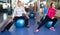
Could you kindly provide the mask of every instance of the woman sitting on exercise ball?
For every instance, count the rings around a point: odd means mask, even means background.
[[[47,15],[42,23],[40,23],[40,24],[36,30],[33,32],[38,32],[41,27],[46,24],[47,21],[53,21],[52,25],[49,29],[53,31],[55,31],[54,25],[56,24],[57,20],[57,18],[55,18],[56,13],[55,4],[53,1],[50,5],[50,9],[49,7]]]
[[[4,32],[7,28],[8,31],[10,28],[17,19],[22,18],[26,19],[26,22],[25,27],[27,27],[28,29],[29,25],[28,27],[28,22],[29,16],[25,14],[28,14],[25,12],[25,8],[23,6],[23,2],[19,1],[17,3],[17,7],[15,8],[13,13],[12,18],[8,23],[10,23],[0,32]],[[25,17],[23,15],[24,13]]]

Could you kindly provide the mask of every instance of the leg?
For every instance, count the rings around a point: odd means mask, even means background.
[[[0,32],[4,32],[5,30],[9,30],[13,23],[12,21],[7,23],[9,24]]]
[[[1,32],[3,32],[7,29],[5,27]]]
[[[17,18],[16,16],[13,20],[13,21],[8,22],[8,25],[0,32],[4,32],[5,30],[9,30],[10,28],[13,24]]]
[[[12,26],[14,22],[10,22],[7,26],[6,29],[9,30],[11,26]]]
[[[58,19],[56,18],[52,19],[53,22],[51,28],[50,26],[50,30],[55,31],[54,25],[55,25]]]
[[[41,27],[46,24],[47,20],[48,22],[50,18],[47,16],[46,17],[44,20],[35,31],[36,32],[38,32]]]
[[[12,20],[14,21],[9,22],[9,23],[6,27],[7,30],[11,29],[10,28],[13,24],[18,18],[19,17],[16,17]]]
[[[40,25],[40,23],[44,22],[43,21],[43,17],[41,15],[39,19],[36,20],[38,20],[37,24]]]
[[[25,21],[25,27],[29,28],[27,27],[29,27],[28,24],[28,18],[26,16],[25,19],[26,23]]]
[[[55,18],[51,21],[53,21],[52,26],[53,28],[54,26],[58,20],[59,19]]]
[[[45,25],[48,20],[49,22],[49,17],[47,15],[46,17],[42,23],[41,23],[37,29],[39,29],[44,25]]]

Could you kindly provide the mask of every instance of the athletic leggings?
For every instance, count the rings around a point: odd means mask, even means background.
[[[25,19],[26,23],[25,21],[25,26],[28,25],[28,18],[26,17],[21,16],[19,17],[15,16],[13,20],[14,21],[12,21],[6,26],[4,30],[7,29],[9,30],[10,28],[13,24],[15,22],[19,19],[21,18]]]
[[[41,22],[37,29],[40,29],[44,24],[45,26],[46,22],[50,21],[54,21],[53,22],[51,27],[54,27],[55,23],[56,25],[57,19],[58,18],[50,19],[47,15],[44,20],[43,19],[42,24]]]

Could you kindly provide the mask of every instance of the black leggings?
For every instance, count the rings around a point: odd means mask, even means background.
[[[36,29],[40,29],[44,24],[45,26],[46,22],[51,21],[53,21],[52,26],[53,28],[57,21],[57,18],[51,19],[47,16],[46,16],[44,20],[43,19],[42,23],[40,23],[39,27]]]
[[[25,26],[28,25],[28,21],[27,17],[19,16],[21,17],[14,17],[13,21],[12,21],[4,28],[9,30],[11,26],[12,26],[14,22],[18,20],[20,18],[26,19],[24,20],[26,21],[25,24],[26,22]]]

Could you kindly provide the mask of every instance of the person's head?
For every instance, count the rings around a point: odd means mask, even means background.
[[[30,3],[29,7],[33,7],[32,3],[31,5]]]
[[[55,3],[53,1],[50,5],[50,7],[56,8],[55,7]]]
[[[22,4],[22,2],[20,1],[17,2],[18,7],[20,7]]]

